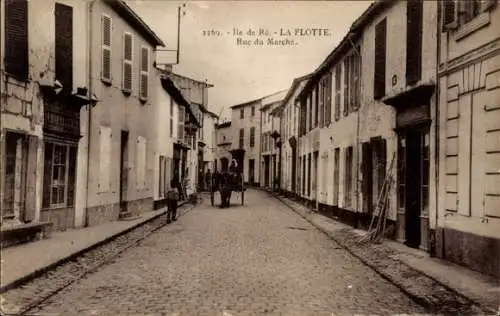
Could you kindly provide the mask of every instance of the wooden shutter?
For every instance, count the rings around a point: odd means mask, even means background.
[[[103,14],[102,19],[102,56],[101,75],[101,79],[105,82],[110,83],[112,79],[111,76],[111,64],[112,52],[111,48],[112,42],[111,44],[112,38],[112,18]]]
[[[122,87],[123,91],[130,93],[132,89],[132,79],[133,57],[133,38],[132,34],[128,33],[124,33],[123,42],[124,43],[123,50],[123,74]]]
[[[326,90],[325,94],[326,94],[325,100],[326,104],[326,120],[325,122],[328,126],[331,122],[332,99],[331,97],[332,95],[332,75],[330,72],[327,77],[326,84]]]
[[[317,99],[319,103],[319,127],[322,128],[323,128],[324,124],[324,105],[325,107],[324,100],[324,81],[323,79],[319,81],[318,87],[318,91],[319,97],[318,95]]]
[[[344,104],[343,111],[343,115],[346,116],[349,114],[349,79],[350,67],[349,58],[344,59],[344,83],[343,96]]]
[[[341,80],[341,66],[340,64],[336,66],[335,75],[335,121],[338,121],[340,118],[340,114],[341,98],[340,94]]]
[[[28,4],[27,0],[5,0],[5,54],[4,58],[5,66],[5,71],[10,75],[20,80],[24,80],[28,79],[29,69],[28,33]]]
[[[141,68],[140,81],[141,79],[140,88],[140,98],[145,101],[148,97],[148,81],[149,73],[149,49],[146,47],[142,47],[141,50]]]
[[[49,208],[51,203],[50,199],[51,193],[52,167],[53,147],[52,143],[45,142],[44,147],[44,164],[43,187],[43,195],[42,208]]]
[[[71,146],[69,147],[68,172],[67,195],[67,206],[70,207],[74,206],[75,200],[76,173],[77,163],[77,147]]]
[[[59,3],[55,3],[55,69],[56,79],[62,83],[64,92],[71,93],[73,89],[73,8],[69,6]]]
[[[456,28],[458,24],[457,7],[457,6],[454,0],[443,0],[441,1],[442,15],[442,30],[445,31]]]
[[[422,23],[423,5],[422,1],[417,0],[407,1],[407,27],[406,50],[406,84],[411,85],[415,84],[421,79],[422,33]]]
[[[374,99],[379,99],[385,95],[385,87],[386,83],[385,79],[386,75],[386,41],[387,21],[385,17],[381,22],[378,23],[375,29],[375,56],[374,79]]]

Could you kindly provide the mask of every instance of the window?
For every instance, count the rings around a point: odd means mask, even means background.
[[[44,186],[43,207],[44,208],[70,207],[74,205],[75,190],[76,160],[77,147],[71,145],[48,142],[45,142],[45,148]]]
[[[244,144],[244,129],[242,128],[240,128],[239,133],[239,148],[243,148]]]
[[[314,116],[314,128],[318,127],[319,119],[319,85],[317,85],[313,91],[313,98]]]
[[[122,90],[127,93],[131,93],[132,88],[132,84],[133,54],[133,38],[132,34],[128,33],[124,33],[123,44],[124,42],[123,53],[123,75]]]
[[[137,137],[136,160],[136,184],[138,189],[144,189],[146,186],[146,139],[141,136]]]
[[[385,95],[386,75],[386,39],[387,21],[385,17],[381,22],[378,23],[375,29],[375,56],[374,79],[374,99],[379,99]]]
[[[244,108],[241,108],[240,111],[240,119],[243,119],[244,117]]]
[[[98,183],[99,192],[107,192],[110,188],[110,180],[111,156],[111,138],[112,136],[110,127],[101,126],[100,131],[100,139],[99,166],[99,185]]]
[[[63,87],[63,91],[71,93],[73,88],[73,8],[69,6],[57,3],[55,5],[55,69],[56,79],[62,83]]]
[[[338,205],[339,203],[339,178],[340,172],[339,174],[340,156],[340,150],[339,148],[335,148],[334,153],[334,173],[333,178],[334,182],[333,203],[333,205]]]
[[[327,125],[328,126],[331,122],[331,108],[332,104],[331,99],[332,85],[332,77],[330,73],[327,73],[329,74],[325,77],[323,82],[324,86],[323,91],[324,89],[323,99],[324,97],[325,111],[325,125]]]
[[[407,27],[406,50],[406,84],[411,85],[415,84],[421,79],[421,61],[422,39],[422,23],[423,1],[407,1]]]
[[[255,115],[255,106],[252,106],[251,109],[251,116],[254,117]]]
[[[111,77],[111,62],[112,52],[111,48],[112,44],[111,42],[112,38],[111,31],[112,33],[112,18],[103,14],[102,19],[102,55],[101,76],[101,80],[106,83],[111,83],[112,78]]]
[[[482,13],[489,11],[497,4],[497,0],[471,0],[469,1],[442,1],[443,23],[442,27],[444,31],[448,30],[455,29],[468,23],[482,15]]]
[[[308,124],[308,129],[309,131],[312,130],[312,122],[313,124],[312,117],[312,102],[311,104],[312,97],[310,93],[307,98],[307,106]]]
[[[184,140],[184,131],[185,113],[185,108],[182,106],[180,106],[179,109],[178,128],[178,133],[177,138],[179,142],[183,142]]]
[[[321,129],[324,125],[324,118],[325,120],[324,113],[325,106],[324,99],[324,81],[323,79],[319,81],[318,90],[319,97],[317,98],[319,102],[319,126]]]
[[[148,48],[143,46],[141,49],[141,63],[140,84],[140,99],[144,101],[147,100],[148,96],[148,88],[149,66],[149,50]]]
[[[173,119],[174,113],[174,105],[172,97],[170,97],[170,116],[169,121],[170,133],[170,137],[173,137],[173,127],[174,123]]]
[[[335,119],[337,122],[340,118],[340,114],[341,94],[341,66],[340,64],[336,66],[335,75]]]
[[[353,147],[351,146],[346,148],[345,163],[345,170],[344,189],[345,187],[344,194],[344,201],[345,207],[351,207],[352,205],[353,185],[352,187],[353,180],[352,182],[353,170]]]
[[[250,130],[250,147],[254,147],[255,145],[255,127],[251,127]]]
[[[350,98],[349,100],[350,94],[350,76],[349,76],[351,69],[350,58],[346,58],[345,60],[344,58],[344,89],[343,94],[344,100],[343,115],[346,116],[348,115],[350,111],[349,107],[350,103]]]
[[[158,187],[158,197],[161,198],[165,197],[167,185],[166,187],[166,181],[167,177],[166,176],[166,157],[161,155],[159,157],[159,175],[158,182],[159,180]]]
[[[29,67],[28,32],[28,4],[27,0],[5,0],[5,54],[4,59],[6,72],[17,79],[23,81],[28,79]]]

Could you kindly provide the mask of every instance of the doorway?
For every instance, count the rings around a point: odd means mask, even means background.
[[[297,159],[297,155],[296,148],[293,148],[292,153],[291,172],[291,191],[295,193],[296,191],[296,179]]]
[[[363,209],[364,213],[368,214],[372,214],[373,210],[373,198],[372,194],[373,182],[373,164],[372,149],[369,141],[362,144],[362,181],[363,203]]]
[[[128,150],[129,132],[122,130],[121,133],[120,159],[120,185],[119,192],[120,190],[119,199],[120,209],[120,213],[124,214],[128,212],[127,202],[126,197],[127,199],[128,181],[128,172],[127,168],[128,162]]]
[[[399,136],[400,148],[403,151],[399,158],[405,160],[398,165],[404,170],[400,170],[400,174],[404,174],[397,189],[404,191],[398,193],[400,200],[404,201],[405,215],[405,244],[410,247],[417,248],[421,245],[421,217],[422,211],[427,209],[428,205],[428,192],[429,170],[428,133],[424,130],[410,130],[406,131]],[[405,179],[412,179],[406,182]]]
[[[253,159],[249,159],[249,181],[250,185],[254,185],[255,183],[255,176],[254,172],[255,168],[255,160]]]
[[[12,132],[6,132],[5,137],[5,167],[3,191],[3,210],[2,212],[3,220],[16,219],[23,219],[24,215],[26,183],[27,151],[27,144],[25,135]]]
[[[269,171],[270,165],[270,161],[269,161],[270,156],[269,155],[265,155],[267,156],[264,156],[264,185],[265,187],[269,187],[269,183],[270,169]]]

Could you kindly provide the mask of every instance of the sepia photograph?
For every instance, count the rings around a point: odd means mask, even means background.
[[[500,0],[377,0],[341,1],[205,0],[0,0],[0,315],[218,316],[263,315],[303,316],[384,315],[500,316]]]

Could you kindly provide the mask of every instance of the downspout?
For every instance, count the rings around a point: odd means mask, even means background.
[[[93,95],[92,78],[93,71],[92,70],[92,56],[93,30],[92,26],[93,22],[92,10],[96,0],[92,0],[89,5],[89,8],[87,13],[88,33],[87,31],[88,37],[88,77],[89,96],[92,100]],[[92,102],[88,106],[88,115],[87,138],[87,156],[86,163],[87,161],[86,180],[86,197],[85,202],[84,223],[84,227],[88,227],[88,217],[87,215],[89,199],[89,187],[90,183],[89,178],[90,170],[90,151],[91,137],[92,109],[93,105]]]

